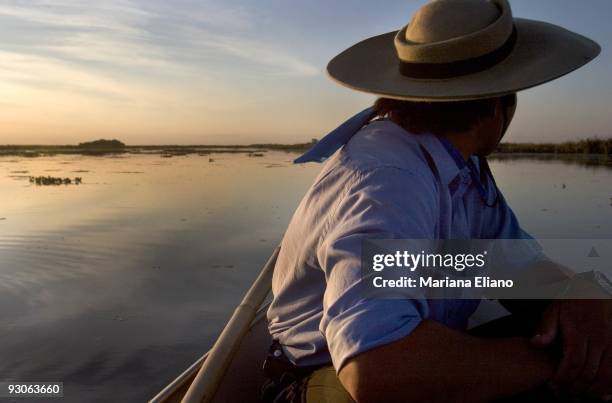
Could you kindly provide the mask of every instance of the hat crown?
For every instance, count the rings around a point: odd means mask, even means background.
[[[395,45],[398,57],[402,62],[415,63],[449,63],[484,56],[503,46],[513,33],[513,18],[508,0],[436,0],[420,8],[412,19],[411,23],[401,29],[395,37]]]
[[[421,8],[415,13],[405,31],[405,40],[417,44],[439,42],[467,35],[484,29],[501,16],[501,10],[494,4],[485,0],[434,0]]]

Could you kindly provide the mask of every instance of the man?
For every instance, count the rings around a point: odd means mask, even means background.
[[[332,78],[349,87],[383,96],[374,105],[344,123],[295,162],[320,161],[330,157],[297,209],[284,236],[273,279],[274,299],[268,311],[269,329],[275,341],[265,367],[270,379],[265,397],[276,401],[439,402],[484,402],[513,396],[541,401],[563,395],[612,400],[612,306],[604,288],[596,281],[584,282],[600,300],[557,300],[539,309],[534,320],[535,305],[506,301],[505,306],[518,314],[510,321],[467,333],[467,321],[480,302],[472,300],[366,299],[361,291],[361,243],[367,239],[529,239],[493,182],[485,157],[498,145],[514,114],[516,92],[555,79],[585,64],[599,54],[599,46],[589,39],[550,24],[514,18],[506,0],[437,0],[422,7],[404,29],[364,40],[336,56],[327,67]],[[566,276],[555,265],[538,255],[524,265],[543,265],[552,279]]]

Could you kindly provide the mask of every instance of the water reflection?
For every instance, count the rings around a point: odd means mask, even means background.
[[[250,284],[280,238],[299,200],[321,167],[317,165],[293,166],[291,153],[267,152],[263,157],[240,154],[172,155],[169,159],[156,154],[89,157],[76,155],[30,158],[0,157],[0,285],[0,380],[55,380],[65,382],[65,401],[142,401],[152,396],[210,346],[237,301]],[[528,230],[539,237],[612,238],[612,172],[607,165],[589,166],[564,161],[494,158],[490,164],[500,187]],[[36,186],[28,181],[29,176],[47,176],[46,171],[57,177],[83,177],[80,186]]]

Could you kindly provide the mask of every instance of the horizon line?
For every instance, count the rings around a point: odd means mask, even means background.
[[[235,147],[272,146],[292,146],[313,144],[320,140],[314,138],[309,141],[294,143],[284,143],[266,142],[242,144],[231,143],[221,144],[184,143],[150,144],[127,144],[122,142],[126,148],[145,147]],[[528,144],[551,145],[558,145],[588,141],[612,141],[612,136],[604,137],[595,136],[593,137],[582,138],[571,140],[567,140],[556,142],[545,142],[523,141],[517,142],[507,141],[503,141],[498,144]],[[0,148],[19,147],[79,147],[80,144],[92,142],[96,140],[73,144],[24,144],[10,143],[0,144]],[[101,140],[109,140],[107,139],[98,139]]]

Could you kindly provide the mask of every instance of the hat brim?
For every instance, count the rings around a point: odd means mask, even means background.
[[[400,73],[399,62],[394,45],[394,38],[396,31],[369,38],[352,46],[332,59],[327,66],[328,74],[339,83],[353,89],[391,98],[420,101],[452,101],[495,97],[530,88],[550,81],[569,73],[594,59],[600,53],[601,47],[590,39],[555,25],[539,21],[514,18],[517,35],[516,43],[508,56],[496,65],[480,72],[442,79],[420,79],[407,77]]]

